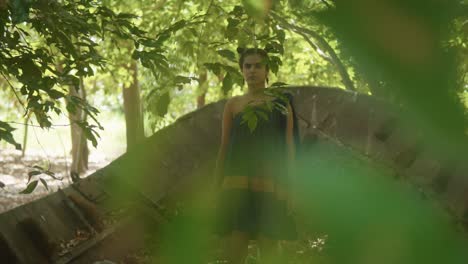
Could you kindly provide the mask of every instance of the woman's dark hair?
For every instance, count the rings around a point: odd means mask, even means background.
[[[240,47],[236,49],[239,55],[240,53],[239,61],[239,65],[241,72],[242,70],[244,61],[246,56],[253,55],[258,55],[264,60],[266,69],[268,73],[269,69],[268,63],[269,61],[269,57],[267,53],[264,49],[256,48],[240,48]]]

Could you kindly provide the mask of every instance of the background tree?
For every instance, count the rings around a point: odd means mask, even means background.
[[[107,101],[106,105],[115,110],[124,110],[127,122],[127,145],[131,146],[141,138],[172,122],[178,117],[203,105],[241,92],[243,81],[238,70],[236,48],[257,46],[268,50],[271,56],[270,67],[273,71],[272,82],[281,81],[297,85],[310,84],[337,87],[375,95],[400,103],[408,99],[404,104],[410,104],[419,97],[421,109],[428,109],[421,95],[430,95],[434,98],[438,97],[433,83],[423,76],[436,76],[429,71],[447,73],[441,80],[457,80],[456,84],[438,84],[454,88],[451,96],[440,96],[441,108],[453,111],[438,116],[451,115],[457,120],[448,124],[463,124],[463,107],[459,100],[467,95],[466,58],[466,11],[466,1],[448,2],[439,6],[434,2],[427,6],[418,0],[404,6],[389,0],[377,5],[361,0],[351,1],[347,4],[341,1],[243,1],[241,5],[236,1],[150,1],[144,0],[128,2],[102,1],[29,1],[15,0],[1,10],[2,25],[0,63],[5,95],[16,98],[15,108],[21,111],[20,117],[30,112],[41,127],[52,127],[50,113],[63,114],[62,103],[70,113],[74,125],[83,130],[83,135],[95,145],[98,141],[98,129],[102,128],[97,117],[98,110],[86,101],[100,102]],[[390,37],[392,32],[381,28],[362,28],[362,21],[377,19],[369,10],[395,10],[395,20],[410,7],[415,9],[415,17],[429,17],[428,26],[440,34],[430,43],[441,43],[435,51],[438,57],[449,59],[430,69],[419,71],[422,67],[405,68],[404,72],[384,54],[380,53],[379,47],[390,47],[397,35]],[[17,145],[11,134],[14,124],[2,122],[0,126],[1,138]],[[69,92],[71,87],[81,87],[87,91],[87,101]],[[87,119],[76,119],[72,114],[81,108]],[[407,41],[401,46],[405,52],[415,47]],[[415,83],[424,88],[423,82],[430,88],[403,89]],[[429,6],[445,11],[440,15],[431,13]],[[351,11],[355,9],[362,11],[358,17]],[[404,83],[398,82],[395,76],[403,78]],[[448,58],[443,50],[452,51]],[[458,65],[450,68],[442,65]],[[8,115],[17,115],[13,110]],[[369,40],[367,36],[377,36]]]

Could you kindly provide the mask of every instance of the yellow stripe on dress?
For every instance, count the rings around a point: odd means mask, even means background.
[[[255,192],[265,192],[274,193],[279,200],[286,200],[287,196],[286,190],[277,184],[271,179],[264,177],[259,177],[237,176],[228,176],[224,178],[222,186],[223,189],[248,189]]]

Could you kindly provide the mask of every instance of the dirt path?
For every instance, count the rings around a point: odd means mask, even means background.
[[[64,188],[70,184],[71,180],[67,173],[71,164],[71,160],[67,159],[62,156],[53,156],[45,157],[39,153],[29,152],[25,157],[21,157],[21,152],[13,150],[0,150],[0,182],[6,185],[0,191],[0,213],[11,209],[56,191],[60,188]],[[48,191],[40,182],[35,190],[30,194],[20,194],[20,192],[26,188],[28,180],[28,172],[34,170],[31,166],[39,166],[43,168],[49,168],[50,171],[54,172],[56,177],[62,180],[56,180],[47,175],[42,174],[34,176],[31,180],[37,180],[41,178],[47,182]],[[89,170],[85,173],[84,177],[94,172],[94,171],[107,165],[112,160],[96,154],[91,154],[89,160]]]

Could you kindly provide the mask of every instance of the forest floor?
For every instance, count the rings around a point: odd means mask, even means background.
[[[21,205],[40,198],[67,186],[71,183],[71,179],[69,175],[69,170],[72,159],[55,154],[44,157],[43,153],[30,151],[22,158],[21,151],[13,150],[0,150],[0,186],[4,186],[0,190],[0,213],[7,211]],[[44,174],[33,176],[32,181],[42,179],[46,181],[48,189],[40,181],[35,190],[30,194],[21,194],[20,192],[24,190],[28,183],[28,172],[35,170],[32,166],[38,166],[49,170],[55,174],[56,179]],[[89,167],[87,172],[79,177],[85,177],[98,169],[104,167],[112,160],[98,153],[91,153],[89,160]]]

